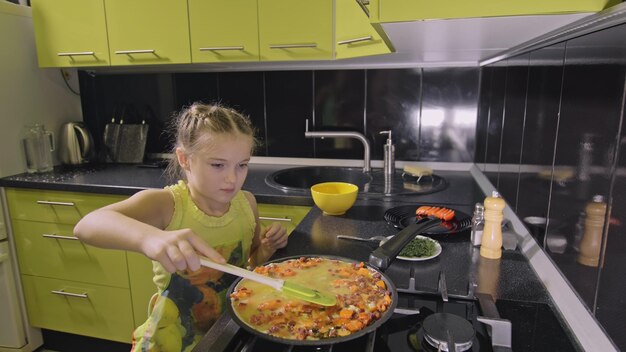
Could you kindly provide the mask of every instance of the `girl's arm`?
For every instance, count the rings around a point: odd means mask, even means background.
[[[244,191],[253,211],[256,221],[256,226],[250,251],[249,265],[253,267],[263,263],[269,259],[274,254],[277,249],[285,247],[287,245],[288,235],[284,227],[276,222],[273,223],[265,229],[262,229],[260,224],[256,199],[251,193]]]
[[[174,209],[174,203],[171,193],[166,190],[144,190],[125,200],[91,212],[81,219],[74,229],[74,233],[81,241],[98,247],[128,250],[141,253],[153,260],[159,261],[168,271],[172,272],[188,268],[195,271],[200,267],[199,258],[197,252],[219,262],[225,262],[221,256],[198,236],[189,229],[170,231],[164,230],[171,219]]]

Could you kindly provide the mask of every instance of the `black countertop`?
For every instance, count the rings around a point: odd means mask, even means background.
[[[318,254],[335,255],[366,261],[376,244],[339,239],[336,235],[349,235],[367,238],[378,235],[389,236],[399,231],[384,221],[383,214],[388,209],[400,205],[429,203],[446,205],[470,214],[474,203],[484,199],[484,195],[468,171],[436,171],[437,175],[445,178],[449,185],[440,192],[422,195],[380,196],[373,197],[361,193],[354,206],[341,216],[326,216],[315,206],[291,234],[288,246],[275,254],[274,258],[306,254]],[[477,284],[476,291],[491,294],[496,301],[535,303],[553,307],[549,294],[531,267],[526,258],[519,250],[504,250],[500,260],[491,260],[480,257],[476,248],[470,245],[467,232],[440,241],[443,249],[440,257],[424,262],[411,262],[396,260],[386,271],[399,288],[409,287],[405,277],[409,271],[414,271],[415,287],[420,291],[436,293],[438,276],[441,271],[445,271],[448,291],[452,295],[466,296],[471,281]],[[9,187],[112,194],[131,195],[143,189],[163,187],[169,183],[163,175],[163,169],[139,167],[135,165],[98,165],[79,168],[57,167],[53,172],[41,174],[21,174],[0,179],[0,186]],[[269,187],[264,178],[273,171],[291,167],[282,165],[252,164],[243,188],[255,194],[258,202],[293,205],[313,205],[312,199],[304,192],[288,192]],[[520,335],[514,331],[514,341]],[[519,315],[510,319],[519,319]]]

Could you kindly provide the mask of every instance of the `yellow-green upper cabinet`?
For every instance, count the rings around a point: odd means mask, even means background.
[[[105,0],[106,15],[111,61],[111,65],[137,65],[160,64],[190,63],[190,49],[188,13],[186,0],[135,0],[131,1],[123,0]]]
[[[109,50],[107,37],[104,4],[103,0],[32,0],[31,4],[39,67],[65,67],[98,66],[109,65]]]
[[[473,1],[461,0],[443,0],[439,1],[423,0],[371,0],[372,22],[388,22],[407,21],[427,19],[440,19],[503,16],[551,14],[582,12],[595,12],[619,3],[619,0],[530,0],[518,1],[484,0]]]
[[[191,43],[191,55],[193,63],[244,61],[259,61],[258,24],[257,0],[188,0]]]
[[[372,26],[368,17],[364,11],[355,0],[336,0],[336,37],[335,58],[340,59],[381,54],[387,54],[393,52],[390,48],[378,33]]]
[[[258,0],[259,14],[259,37],[261,61],[321,60],[333,58],[333,0]]]

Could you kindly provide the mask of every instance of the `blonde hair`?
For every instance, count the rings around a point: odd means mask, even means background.
[[[238,133],[250,137],[252,141],[252,152],[259,142],[255,137],[255,131],[249,118],[233,109],[217,104],[210,105],[196,102],[180,111],[171,123],[171,127],[174,144],[172,151],[175,155],[176,148],[181,148],[189,155],[197,152],[206,147],[207,143],[212,135],[219,134],[234,134]],[[166,171],[167,176],[172,180],[180,179],[184,179],[185,175],[176,158],[175,157],[169,161]]]

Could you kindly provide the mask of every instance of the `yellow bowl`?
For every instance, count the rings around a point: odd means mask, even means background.
[[[356,200],[358,193],[358,186],[350,183],[338,182],[326,182],[313,185],[311,188],[311,193],[315,204],[322,210],[325,215],[342,215],[353,205]]]

